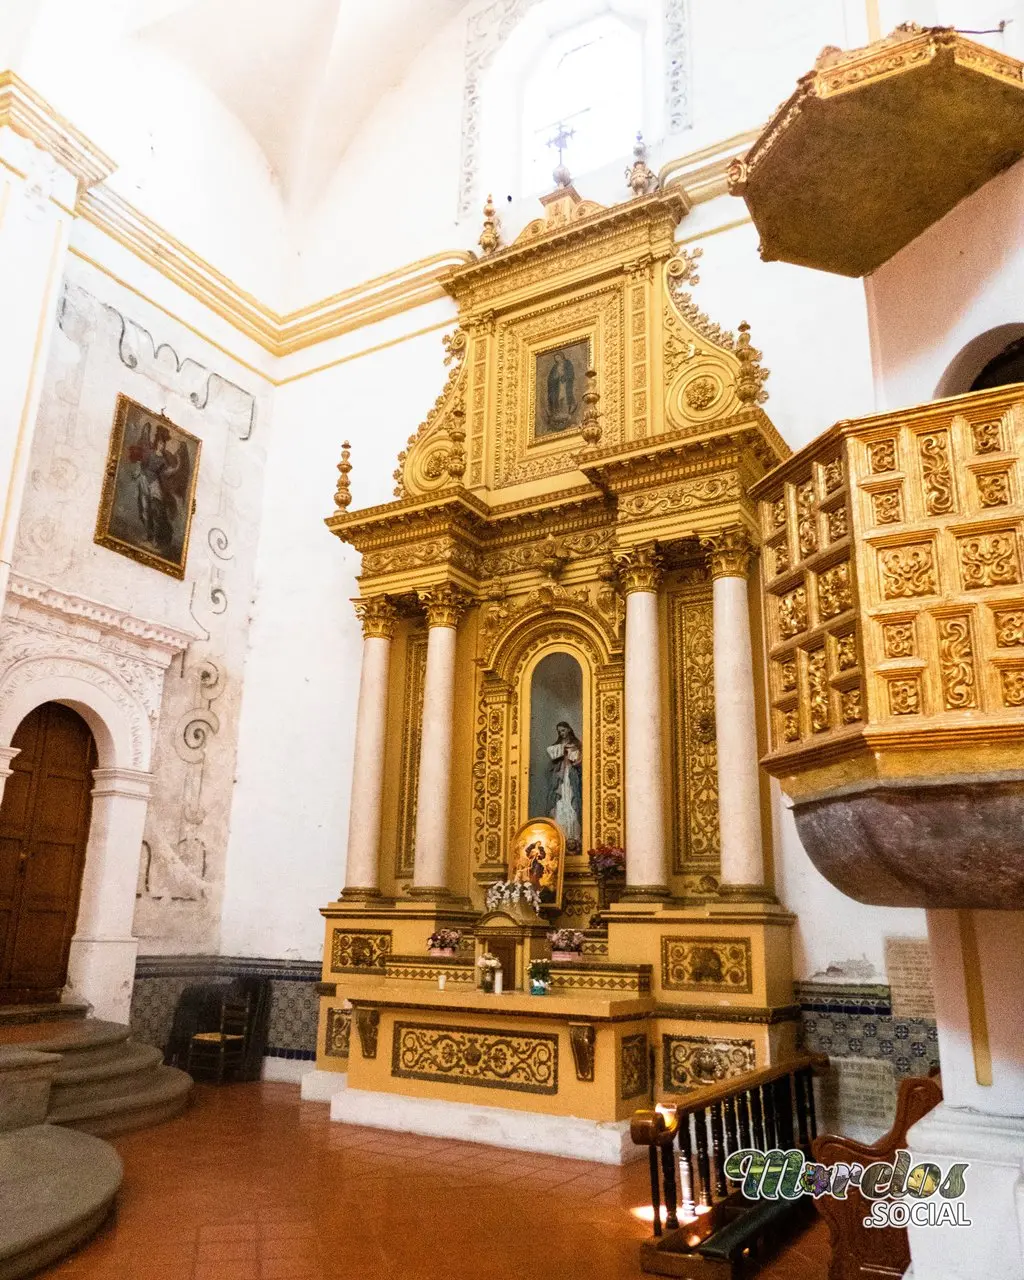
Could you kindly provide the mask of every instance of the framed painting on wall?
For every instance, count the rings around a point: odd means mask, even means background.
[[[118,397],[94,539],[96,543],[180,579],[184,578],[198,469],[201,441],[169,420],[122,395]]]
[[[580,430],[583,403],[582,396],[586,386],[586,374],[591,362],[590,342],[588,337],[536,354],[535,362],[534,440],[539,441]]]

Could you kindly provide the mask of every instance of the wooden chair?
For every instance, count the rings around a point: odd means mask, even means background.
[[[862,1221],[871,1214],[871,1204],[856,1188],[850,1187],[844,1200],[825,1196],[814,1202],[818,1213],[828,1223],[832,1250],[828,1280],[901,1280],[911,1262],[907,1229],[903,1228],[865,1228]],[[812,1151],[815,1161],[828,1165],[838,1163],[867,1165],[876,1161],[891,1162],[897,1150],[906,1147],[907,1130],[942,1100],[940,1083],[935,1077],[912,1077],[902,1080],[892,1129],[871,1145],[861,1144],[839,1136],[823,1135],[813,1140]]]
[[[252,1000],[251,993],[241,993],[230,989],[222,996],[218,1030],[194,1033],[190,1039],[186,1070],[194,1079],[210,1081],[219,1084],[238,1075],[246,1057]]]

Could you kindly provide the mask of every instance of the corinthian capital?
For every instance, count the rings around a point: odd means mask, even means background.
[[[728,527],[701,539],[701,545],[709,553],[712,578],[736,577],[747,578],[749,571],[754,547],[745,528],[737,525]]]
[[[622,592],[627,595],[636,592],[656,593],[663,578],[662,560],[653,543],[614,553],[614,560]]]
[[[394,635],[398,619],[398,612],[385,595],[357,599],[353,601],[356,613],[362,625],[364,639],[373,637],[391,639]]]
[[[425,609],[427,615],[428,627],[445,627],[456,629],[461,618],[471,602],[465,594],[449,583],[442,583],[418,592],[418,597]]]

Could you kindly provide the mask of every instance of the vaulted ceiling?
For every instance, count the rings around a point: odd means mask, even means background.
[[[131,7],[131,24],[140,38],[153,42],[204,80],[253,135],[280,181],[286,200],[303,202],[316,195],[329,178],[360,125],[389,90],[400,82],[412,61],[436,31],[461,9],[466,0],[269,0],[138,0]]]

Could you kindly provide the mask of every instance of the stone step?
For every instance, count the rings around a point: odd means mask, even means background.
[[[172,1067],[159,1066],[152,1069],[137,1087],[79,1101],[52,1101],[47,1118],[50,1124],[68,1126],[98,1136],[114,1135],[160,1123],[179,1114],[186,1108],[193,1085],[192,1079],[184,1072]]]
[[[53,1083],[50,1099],[50,1108],[68,1106],[94,1099],[119,1096],[144,1090],[153,1082],[155,1070],[162,1065],[162,1052],[157,1048],[128,1040],[122,1044],[122,1053],[115,1057],[68,1067],[64,1058]]]
[[[131,1029],[125,1025],[88,1018],[79,1020],[59,1021],[8,1028],[7,1033],[0,1033],[0,1044],[16,1044],[21,1049],[62,1054],[62,1072],[121,1057]]]
[[[0,1280],[19,1280],[54,1262],[88,1239],[102,1224],[109,1213],[122,1180],[122,1164],[117,1154],[107,1143],[91,1135],[48,1125],[36,1125],[0,1135],[0,1232]]]
[[[71,1019],[81,1019],[87,1016],[91,1007],[87,1002],[69,1000],[40,1004],[24,1004],[0,1005],[0,1043],[5,1028],[14,1026]]]

